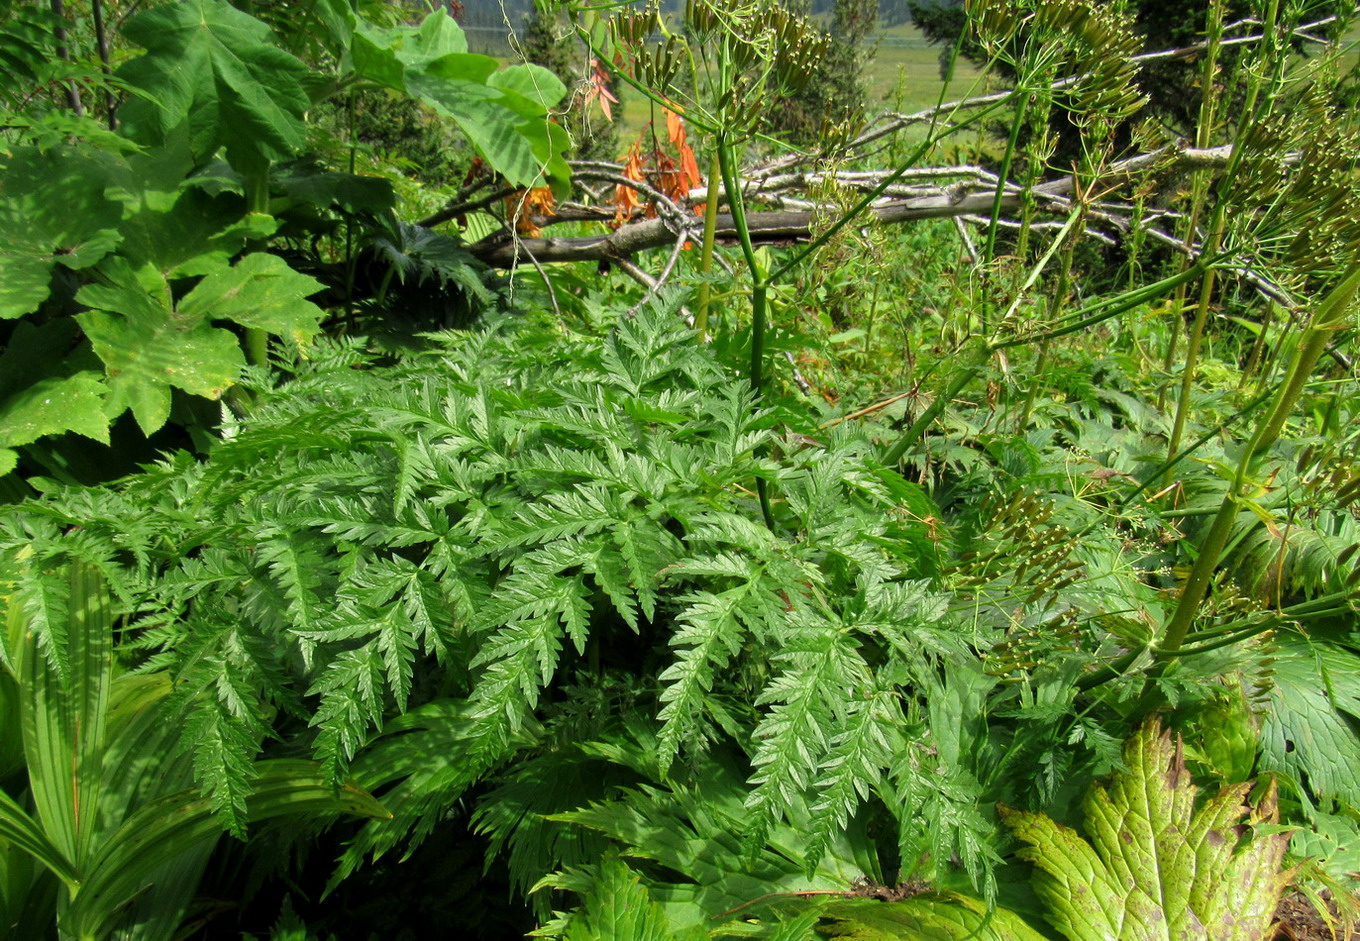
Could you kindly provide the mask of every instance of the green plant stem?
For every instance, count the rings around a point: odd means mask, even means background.
[[[726,197],[742,251],[752,282],[752,296],[751,353],[749,375],[750,385],[758,400],[763,391],[764,381],[763,365],[769,279],[762,272],[754,251],[745,212],[744,199],[736,173],[734,149],[723,132],[716,138],[716,149]],[[773,531],[775,524],[767,484],[763,477],[756,477],[756,487],[762,515],[767,526]]]
[[[700,269],[703,280],[699,287],[695,324],[697,334],[701,343],[708,339],[709,309],[711,298],[711,286],[709,278],[712,271],[718,206],[722,176],[719,150],[715,141],[715,148],[711,158],[706,201],[700,260]]]
[[[1084,330],[1164,295],[1178,285],[1194,279],[1214,264],[1215,260],[1202,256],[1189,268],[1139,289],[1088,305],[1073,312],[1064,325],[1045,332],[996,342],[989,347],[994,351],[1048,340]]]
[[[947,385],[893,446],[883,455],[882,462],[886,467],[895,467],[909,450],[922,438],[929,427],[943,412],[948,405],[983,368],[992,354],[992,349],[984,344],[979,344],[970,360],[958,368]]]
[[[1174,453],[1179,449],[1188,417],[1199,353],[1210,305],[1214,284],[1214,272],[1210,270],[1205,272],[1201,285],[1195,317],[1188,335],[1176,409],[1168,446],[1168,453]],[[1206,243],[1205,248],[1216,248],[1221,239],[1223,228],[1223,213],[1216,213],[1216,224]]]
[[[1254,459],[1274,444],[1303,392],[1333,332],[1348,320],[1360,283],[1360,267],[1355,267],[1347,277],[1328,292],[1295,352],[1285,380],[1276,387],[1270,411],[1259,423],[1248,445],[1239,457],[1234,478],[1206,535],[1198,548],[1198,554],[1171,618],[1166,625],[1159,648],[1164,653],[1173,655],[1179,651],[1197,614],[1231,533],[1233,523],[1239,511],[1239,498]]]
[[[1006,147],[998,172],[998,179],[991,209],[987,238],[982,260],[985,265],[991,263],[995,257],[995,249],[1002,203],[1005,195],[1005,189],[1016,150],[1020,133],[1025,124],[1031,96],[1029,93],[1022,93],[1014,115]],[[985,319],[982,326],[985,333],[986,325]]]
[[[1226,229],[1228,207],[1232,188],[1237,183],[1237,172],[1245,152],[1242,142],[1254,116],[1262,85],[1262,77],[1256,69],[1249,72],[1248,87],[1235,137],[1236,143],[1217,187],[1216,198],[1206,236],[1201,246],[1201,255],[1217,253]],[[1191,396],[1200,347],[1212,297],[1214,273],[1208,270],[1202,283],[1194,322],[1188,337],[1179,395],[1167,452],[1174,453],[1179,449],[1189,412]],[[1278,17],[1279,0],[1270,0],[1262,30],[1267,39],[1267,55],[1274,55],[1273,35]],[[1211,89],[1205,89],[1206,98],[1212,100]],[[1212,119],[1211,103],[1207,116]],[[1207,79],[1212,86],[1212,74]]]
[[[269,161],[261,159],[258,165],[252,166],[246,174],[245,187],[248,213],[268,213],[270,208],[269,179]],[[268,361],[268,333],[264,329],[251,327],[245,330],[244,349],[247,362],[256,366],[265,366]]]
[[[1039,334],[979,345],[968,363],[959,367],[942,395],[936,399],[885,455],[883,461],[886,466],[895,466],[910,448],[914,446],[947,405],[983,367],[991,355],[1000,350],[1033,343],[1044,343],[1052,339],[1074,333],[1110,319],[1165,294],[1177,285],[1196,277],[1213,263],[1202,256],[1192,267],[1141,289],[1089,305],[1074,312],[1065,326]]]

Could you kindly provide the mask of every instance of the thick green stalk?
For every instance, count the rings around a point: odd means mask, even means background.
[[[1023,93],[1020,98],[1011,126],[1010,133],[998,172],[998,179],[992,206],[986,244],[982,260],[985,264],[992,262],[995,257],[995,248],[1002,204],[1004,200],[1006,185],[1017,146],[1020,133],[1025,123],[1031,97],[1030,93]],[[986,326],[985,321],[983,327],[985,332]]]
[[[762,272],[756,257],[746,217],[744,199],[736,173],[734,149],[723,132],[716,139],[717,154],[727,200],[744,260],[750,273],[752,284],[752,322],[751,355],[749,377],[750,385],[758,397],[763,392],[764,378],[763,374],[764,340],[767,319],[768,277]],[[763,518],[769,528],[774,529],[775,524],[766,481],[758,476],[756,486]]]
[[[1215,278],[1212,269],[1204,273],[1194,320],[1188,335],[1176,409],[1168,446],[1168,453],[1174,453],[1179,449],[1188,417],[1199,353],[1210,307]],[[1225,219],[1223,212],[1216,212],[1214,227],[1204,244],[1205,250],[1216,251],[1222,237]]]
[[[1277,386],[1270,411],[1259,423],[1248,445],[1239,457],[1234,478],[1209,529],[1199,547],[1198,554],[1171,619],[1166,625],[1159,648],[1166,655],[1179,651],[1197,614],[1231,533],[1239,508],[1238,501],[1254,459],[1274,444],[1307,385],[1314,369],[1332,335],[1349,318],[1360,283],[1360,266],[1356,268],[1327,294],[1296,350],[1285,380]]]
[[[717,216],[722,174],[718,148],[716,142],[710,165],[700,260],[700,270],[704,280],[700,283],[695,320],[696,332],[701,343],[707,340],[711,289],[710,276],[712,270]]]
[[[767,313],[768,282],[757,261],[746,217],[744,200],[736,173],[733,148],[724,135],[719,134],[717,145],[717,153],[727,199],[738,239],[752,282],[752,349],[749,373],[750,386],[758,393],[763,389],[763,352]]]
[[[245,174],[245,187],[248,213],[268,213],[270,208],[269,179],[269,162],[261,157],[258,164],[249,168]],[[268,358],[268,335],[265,330],[258,328],[247,328],[245,332],[244,347],[246,358],[251,365],[260,366],[267,364]]]

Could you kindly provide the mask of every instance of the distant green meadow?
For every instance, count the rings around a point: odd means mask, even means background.
[[[933,106],[939,101],[944,84],[941,75],[941,48],[929,43],[914,25],[902,25],[881,32],[878,41],[865,65],[866,110],[871,114],[884,110],[914,112]],[[619,96],[622,102],[622,118],[616,111],[615,120],[621,120],[620,147],[626,149],[652,118],[654,106],[646,97],[629,89],[623,89]],[[968,62],[959,62],[945,98],[950,100],[976,92],[981,73]]]

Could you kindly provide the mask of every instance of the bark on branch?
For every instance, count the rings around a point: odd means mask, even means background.
[[[697,216],[680,218],[669,212],[666,217],[641,220],[626,224],[612,232],[591,236],[512,239],[503,232],[469,246],[470,253],[493,267],[509,268],[532,257],[539,264],[584,261],[606,262],[627,259],[639,252],[697,236],[703,221]],[[990,184],[983,190],[971,179],[941,188],[932,194],[903,199],[884,200],[869,210],[878,222],[889,224],[929,219],[964,217],[991,213],[995,193]],[[820,214],[813,210],[748,212],[748,219],[752,240],[760,243],[785,243],[809,238]],[[1167,148],[1116,162],[1102,178],[1105,182],[1113,181],[1163,161],[1185,167],[1225,165],[1231,152],[1227,146],[1202,150]],[[1070,174],[1034,187],[1033,195],[1039,204],[1064,205],[1076,183]],[[736,232],[730,212],[718,214],[716,238],[734,240]],[[1003,211],[1020,207],[1022,190],[1010,186],[1002,201]],[[752,194],[764,189],[760,183],[752,183]]]

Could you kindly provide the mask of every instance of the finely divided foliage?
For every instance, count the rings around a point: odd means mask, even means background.
[[[363,749],[426,748],[428,736],[445,736],[444,770],[406,781],[392,823],[375,822],[361,833],[356,850],[382,851],[413,826],[423,833],[459,793],[540,736],[545,699],[607,684],[615,648],[635,650],[656,668],[656,686],[637,693],[660,720],[654,755],[660,773],[684,774],[722,730],[748,745],[752,767],[744,827],[748,850],[756,853],[789,809],[806,800],[813,839],[805,863],[810,869],[894,760],[913,683],[940,656],[968,657],[968,648],[941,621],[946,606],[919,581],[926,538],[919,524],[890,522],[900,493],[920,491],[870,460],[867,442],[845,433],[793,446],[777,440],[746,387],[727,373],[668,310],[648,310],[594,340],[554,327],[521,324],[437,337],[436,351],[387,367],[347,346],[322,344],[278,389],[259,389],[261,406],[203,465],[178,457],[103,494],[58,494],[40,513],[11,511],[5,519],[7,543],[30,542],[39,561],[11,573],[27,597],[42,598],[52,561],[80,556],[108,570],[137,629],[125,635],[126,648],[178,677],[175,700],[187,715],[182,742],[224,822],[239,829],[250,788],[250,762],[274,736],[311,727],[311,750],[335,781],[378,774]],[[756,522],[752,476],[769,479],[784,496],[775,532]],[[444,704],[457,731],[390,722]],[[725,702],[735,692],[757,707],[734,716]],[[558,349],[546,362],[538,353],[547,332]]]

